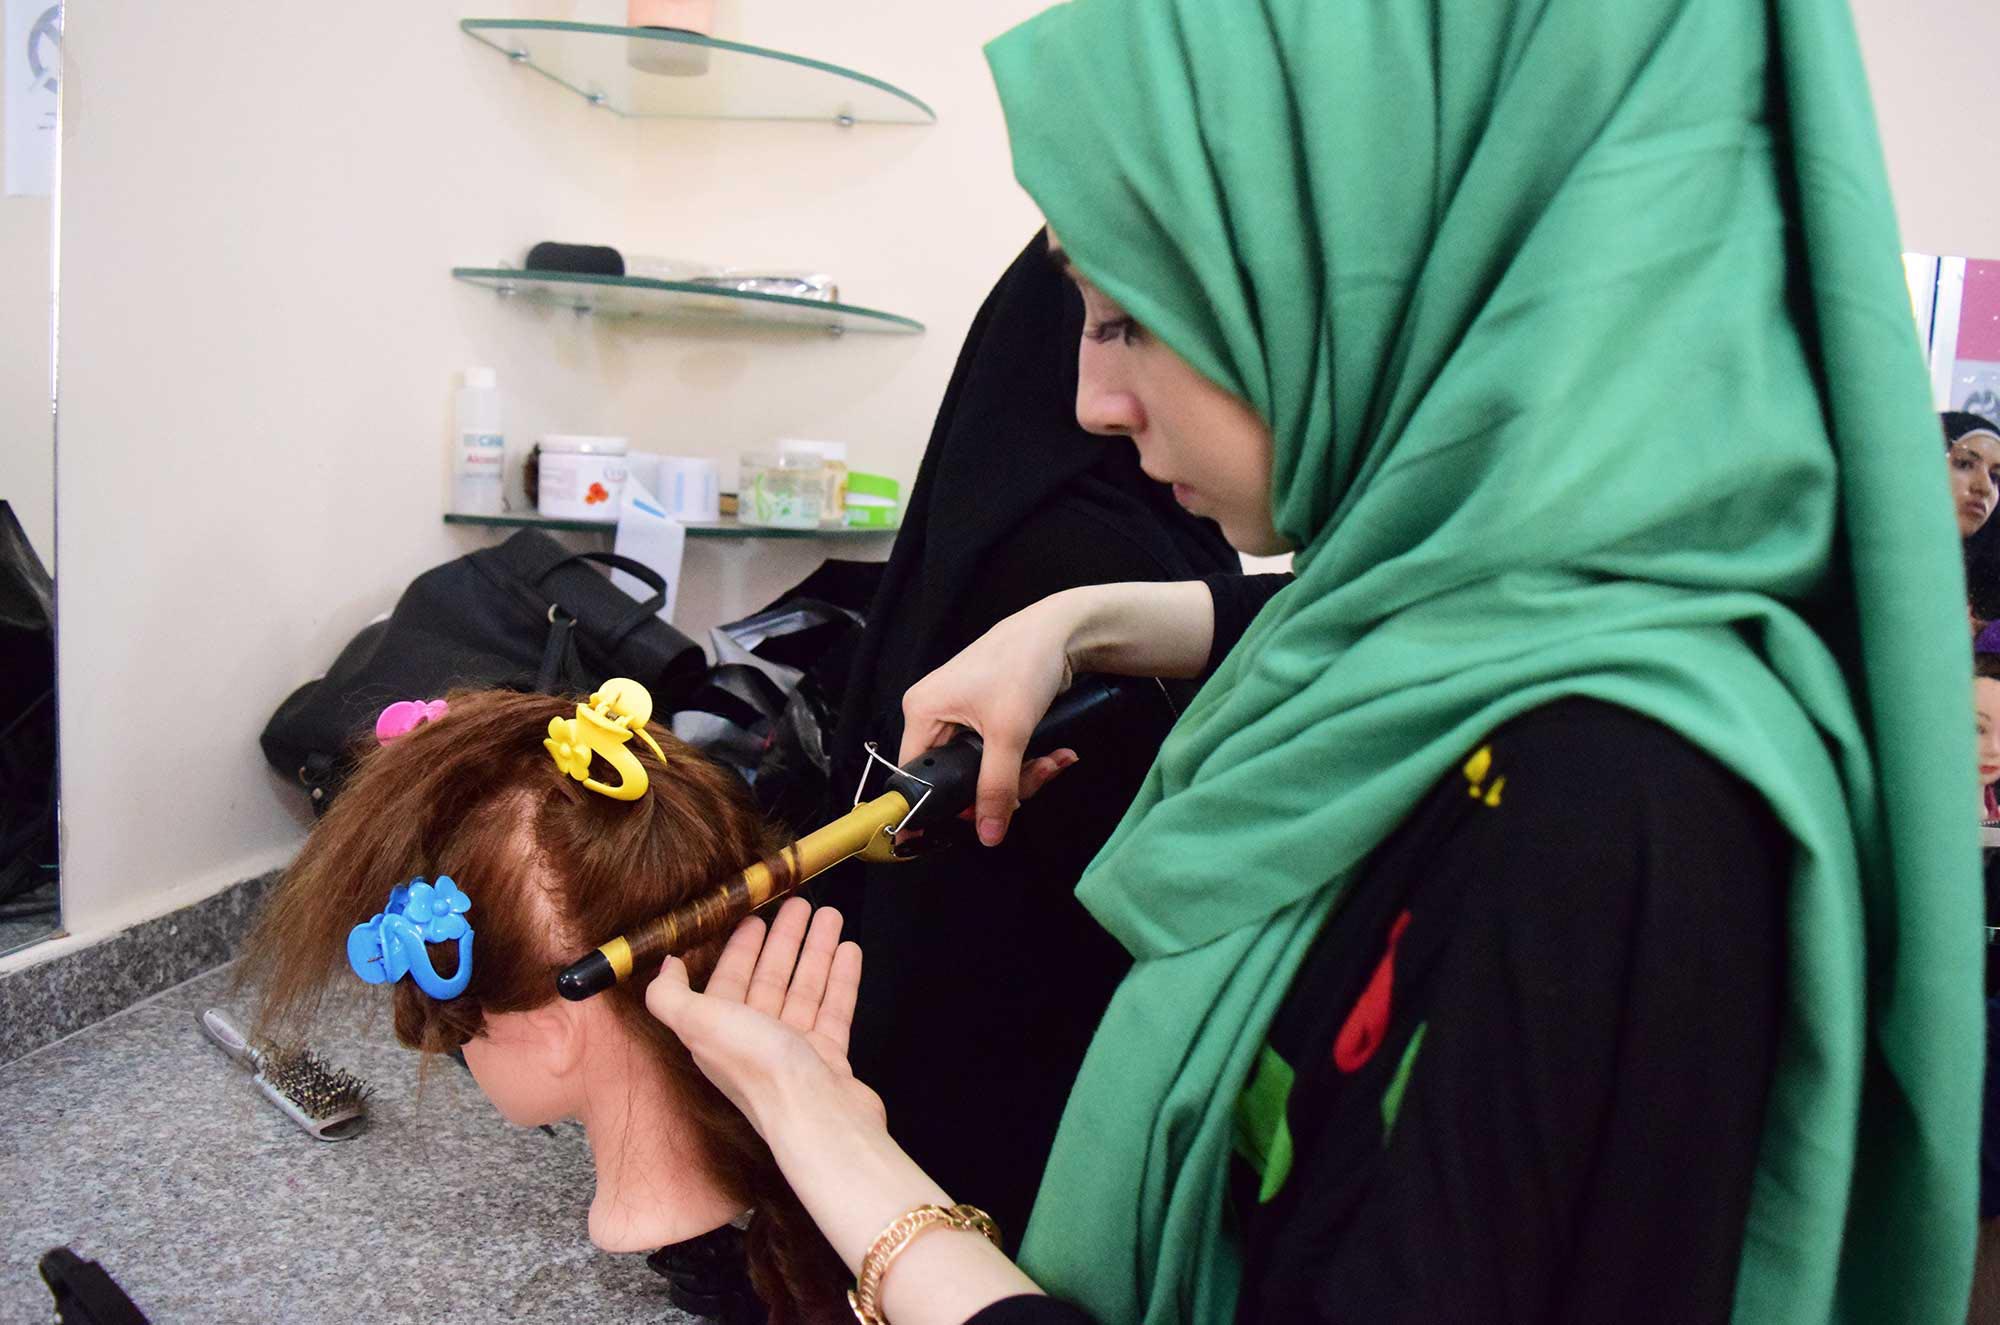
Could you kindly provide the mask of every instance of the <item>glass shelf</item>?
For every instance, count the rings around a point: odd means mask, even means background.
[[[918,334],[926,329],[920,321],[853,305],[750,291],[735,291],[694,284],[638,278],[496,268],[452,268],[454,278],[495,290],[505,296],[602,316],[716,324],[782,324],[842,333]]]
[[[868,539],[893,538],[899,530],[893,528],[844,528],[828,527],[813,529],[777,528],[744,524],[732,519],[711,523],[687,523],[689,538],[706,539]],[[502,515],[496,516],[447,513],[443,518],[446,524],[493,528],[531,528],[573,532],[614,533],[616,522],[523,515]]]
[[[542,20],[464,19],[459,26],[472,37],[621,117],[831,121],[845,126],[860,123],[935,124],[936,113],[920,99],[880,79],[818,60],[681,31]]]

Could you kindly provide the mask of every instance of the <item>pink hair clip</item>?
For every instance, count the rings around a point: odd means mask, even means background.
[[[424,723],[442,718],[448,713],[448,702],[440,699],[427,701],[401,701],[387,706],[378,717],[375,726],[375,734],[380,744],[386,745],[412,731]]]

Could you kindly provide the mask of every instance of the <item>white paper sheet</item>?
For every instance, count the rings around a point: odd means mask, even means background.
[[[671,625],[678,596],[678,583],[685,549],[686,527],[668,516],[651,492],[630,475],[622,487],[614,553],[637,560],[659,573],[666,582],[666,603],[656,615]],[[652,588],[629,574],[613,570],[612,582],[635,600],[643,601],[653,596]]]
[[[4,37],[5,129],[5,193],[10,196],[52,196],[56,172],[58,84],[60,65],[61,4],[43,0],[7,0]]]

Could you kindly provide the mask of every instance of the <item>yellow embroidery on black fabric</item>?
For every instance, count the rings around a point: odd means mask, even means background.
[[[1480,784],[1484,782],[1491,767],[1492,757],[1490,747],[1482,746],[1466,762],[1462,770],[1471,786],[1468,794],[1477,797],[1479,793]]]
[[[1468,782],[1468,795],[1489,807],[1496,808],[1501,804],[1501,796],[1507,780],[1504,776],[1496,777],[1489,787],[1486,783],[1494,762],[1490,746],[1482,746],[1463,764],[1462,771]]]

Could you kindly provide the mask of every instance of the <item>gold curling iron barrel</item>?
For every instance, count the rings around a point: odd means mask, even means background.
[[[898,830],[925,828],[951,819],[974,805],[983,742],[975,732],[963,732],[945,745],[922,754],[891,774],[884,795],[857,803],[852,811],[742,871],[714,890],[599,946],[558,973],[557,989],[566,1000],[583,1000],[626,980],[636,968],[688,950],[729,932],[741,919],[835,865],[854,856],[877,862],[899,860],[895,839]],[[1088,676],[1080,678],[1057,699],[1030,739],[1026,757],[1035,758],[1106,725],[1129,697],[1149,692],[1164,697],[1156,682]]]

